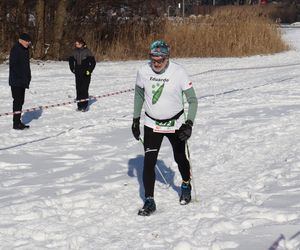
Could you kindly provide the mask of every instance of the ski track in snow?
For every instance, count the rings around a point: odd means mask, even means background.
[[[143,156],[142,145],[134,140],[130,131],[133,108],[133,92],[98,99],[90,102],[90,109],[87,113],[75,112],[76,104],[24,113],[23,121],[32,125],[28,131],[12,131],[12,116],[0,117],[1,134],[0,159],[0,249],[142,249],[207,250],[237,249],[246,250],[267,250],[276,240],[280,239],[277,250],[300,250],[300,183],[300,87],[300,48],[297,43],[300,37],[300,29],[283,29],[285,39],[294,46],[294,50],[274,55],[242,58],[210,58],[174,59],[184,66],[192,77],[199,102],[199,107],[192,137],[189,142],[194,180],[198,198],[188,206],[179,206],[178,199],[181,181],[168,141],[164,140],[157,165],[162,171],[170,186],[166,186],[158,172],[155,193],[157,208],[155,215],[146,218],[137,216],[137,211],[143,204],[143,192],[141,180]],[[26,93],[24,109],[73,100],[75,91],[74,80],[66,62],[33,62],[31,87]],[[94,96],[134,88],[136,71],[145,61],[99,62],[93,74],[89,93]],[[11,110],[10,90],[7,85],[8,66],[3,63],[0,67],[0,97],[2,101],[0,114]],[[279,238],[281,233],[286,239]]]

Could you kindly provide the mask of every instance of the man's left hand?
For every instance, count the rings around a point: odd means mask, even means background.
[[[192,133],[192,129],[193,123],[191,120],[187,120],[184,124],[183,123],[179,129],[179,131],[178,136],[181,141],[185,141],[189,139]]]

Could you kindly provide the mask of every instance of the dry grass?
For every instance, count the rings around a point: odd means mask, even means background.
[[[5,61],[6,57],[7,57],[5,53],[1,52],[0,53],[0,64],[1,64]]]
[[[170,44],[172,57],[215,57],[246,56],[260,54],[270,54],[283,51],[288,50],[288,46],[282,41],[280,32],[275,23],[265,15],[263,15],[259,9],[251,7],[247,8],[225,7],[214,11],[211,16],[190,18],[183,21],[182,19],[174,20],[169,20],[163,19],[147,24],[143,22],[133,22],[122,24],[111,42],[103,45],[97,59],[117,60],[140,59],[146,59],[149,45],[154,39],[164,39]]]

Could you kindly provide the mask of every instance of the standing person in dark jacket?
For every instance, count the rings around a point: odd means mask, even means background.
[[[96,63],[95,59],[93,55],[86,45],[85,41],[81,38],[77,38],[75,41],[75,48],[69,58],[69,62],[70,70],[75,74],[76,88],[76,100],[86,99],[90,96],[88,92],[91,79],[91,75],[95,67]],[[88,100],[83,102],[77,102],[78,110],[83,112],[87,111],[88,107]]]
[[[25,89],[28,89],[31,79],[30,61],[29,52],[29,47],[31,43],[31,37],[26,33],[22,33],[19,37],[18,41],[12,48],[10,52],[9,63],[9,85],[11,86],[11,90],[13,99],[13,112],[21,111],[24,103],[25,97]],[[22,123],[21,120],[21,113],[13,114],[13,129],[22,130],[30,127]]]

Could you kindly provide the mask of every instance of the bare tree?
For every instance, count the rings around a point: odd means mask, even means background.
[[[45,1],[43,0],[37,0],[36,7],[36,26],[35,37],[34,56],[35,58],[39,58],[40,59],[44,57],[44,50],[45,36],[45,32],[44,27],[45,27],[44,23],[45,19]]]
[[[61,0],[59,1],[58,2],[58,6],[55,15],[53,30],[53,34],[54,38],[53,41],[53,45],[51,49],[50,47],[54,59],[60,59],[60,43],[62,39],[64,31],[64,23],[66,15],[66,11],[68,2],[67,0]]]
[[[18,28],[17,31],[19,33],[25,31],[25,27],[27,26],[27,16],[25,10],[26,10],[25,5],[25,1],[23,0],[18,0],[17,3],[16,23]]]
[[[0,3],[0,45],[3,49],[2,41],[3,42],[5,41],[6,27],[6,12],[5,3],[6,2],[2,1]]]

